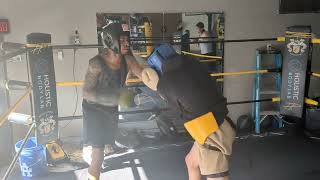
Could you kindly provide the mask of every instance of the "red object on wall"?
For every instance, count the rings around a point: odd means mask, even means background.
[[[8,33],[9,31],[9,23],[8,19],[0,19],[0,33]]]

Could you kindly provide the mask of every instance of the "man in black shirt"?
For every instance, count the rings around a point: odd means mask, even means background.
[[[185,32],[181,37],[181,43],[182,41],[181,47],[181,51],[191,52],[190,51],[190,32],[189,30],[185,30]]]

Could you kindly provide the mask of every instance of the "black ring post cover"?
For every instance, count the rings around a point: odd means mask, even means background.
[[[280,114],[293,117],[301,118],[303,113],[304,100],[305,90],[305,85],[307,68],[307,64],[309,55],[310,45],[311,35],[310,37],[311,30],[311,26],[294,26],[287,29],[285,44],[285,49],[283,61],[282,74],[281,100],[280,110]]]
[[[45,144],[48,142],[56,140],[58,137],[58,116],[57,101],[56,86],[54,65],[53,58],[53,52],[51,46],[46,48],[32,48],[28,49],[28,58],[30,66],[33,89],[34,112],[36,124],[36,129],[37,139],[38,143]],[[31,44],[46,43],[51,43],[51,34],[36,33],[32,33],[27,36],[27,43]]]

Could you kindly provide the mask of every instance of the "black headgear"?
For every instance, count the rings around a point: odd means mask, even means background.
[[[118,22],[109,21],[102,29],[101,35],[102,43],[105,49],[106,48],[110,49],[113,51],[118,54],[120,53],[120,36],[124,35],[127,36],[130,34],[126,24],[116,23]]]

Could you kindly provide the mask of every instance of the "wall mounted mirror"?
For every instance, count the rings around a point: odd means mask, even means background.
[[[223,63],[224,47],[223,43],[218,41],[224,39],[225,21],[223,13],[217,12],[179,12],[177,13],[97,13],[97,30],[99,43],[101,43],[100,34],[102,27],[110,21],[117,21],[128,24],[130,31],[130,38],[133,52],[145,58],[152,52],[153,48],[160,43],[167,42],[173,44],[175,49],[179,52],[187,52],[211,56],[218,56],[223,58],[215,61],[209,58],[194,56],[194,58],[203,62],[206,63],[210,72],[223,72]],[[222,89],[222,84],[220,88]]]

